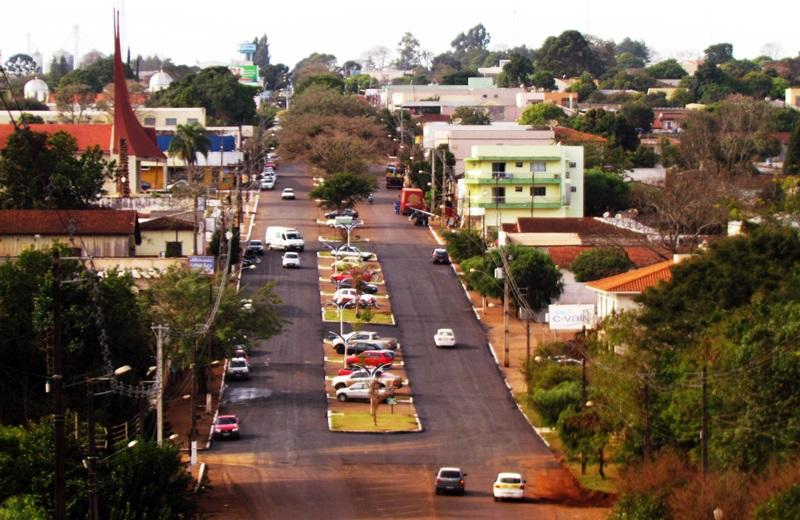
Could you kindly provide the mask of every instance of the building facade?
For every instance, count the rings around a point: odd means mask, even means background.
[[[456,198],[457,206],[462,225],[477,226],[485,232],[499,233],[502,225],[514,223],[521,217],[583,217],[583,147],[551,145],[547,146],[473,146],[471,155],[465,161],[464,177],[458,180]]]

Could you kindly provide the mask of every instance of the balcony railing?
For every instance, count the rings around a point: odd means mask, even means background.
[[[537,176],[515,174],[513,178],[503,178],[497,179],[486,177],[473,177],[465,176],[464,181],[466,185],[497,185],[501,186],[516,185],[549,184],[561,184],[561,178],[556,174],[546,174],[546,176]]]
[[[464,205],[478,208],[495,209],[526,209],[531,207],[531,199],[525,200],[520,198],[498,197],[473,197],[464,201]],[[533,201],[533,209],[557,209],[563,207],[562,201],[560,197],[536,197]]]

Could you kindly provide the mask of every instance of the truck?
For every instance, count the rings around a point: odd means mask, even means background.
[[[402,215],[409,215],[413,209],[425,210],[424,195],[423,190],[419,188],[403,188],[401,192],[400,205],[400,211]]]
[[[404,169],[399,160],[395,157],[391,157],[386,167],[385,178],[385,185],[387,189],[402,189],[404,185]]]
[[[266,231],[264,243],[268,249],[284,250],[289,250],[304,251],[304,241],[302,236],[296,229],[282,226],[269,226]]]

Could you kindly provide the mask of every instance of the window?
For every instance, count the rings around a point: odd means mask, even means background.
[[[519,168],[523,167],[523,162],[521,161],[516,161],[515,163],[515,167]]]
[[[546,170],[546,162],[544,161],[540,161],[536,160],[531,162],[531,171],[534,172],[545,172]]]
[[[493,200],[494,203],[505,203],[505,187],[495,187],[497,188],[492,188]]]
[[[572,193],[576,193],[577,191],[577,187],[575,186],[571,186],[570,190]]]
[[[571,168],[575,168],[577,165],[575,161],[569,161],[569,167]]]
[[[493,178],[501,178],[505,177],[506,163],[502,162],[492,162],[492,174]]]
[[[177,119],[175,118],[166,118],[165,125],[168,126],[177,126]]]
[[[521,186],[516,186],[515,188],[515,192],[519,193],[523,192],[523,187]]]
[[[144,126],[154,127],[156,124],[156,118],[154,117],[146,117],[144,120]]]
[[[198,122],[198,118],[187,118],[187,124],[197,124]]]
[[[545,196],[546,194],[546,187],[542,186],[534,186],[530,188],[530,193],[532,197],[539,196]]]

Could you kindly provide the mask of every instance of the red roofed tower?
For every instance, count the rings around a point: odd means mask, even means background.
[[[115,105],[114,110],[114,123],[112,153],[119,155],[120,174],[117,181],[118,193],[123,196],[130,195],[130,173],[134,173],[138,182],[138,160],[142,159],[159,160],[166,159],[157,144],[154,131],[144,128],[138,120],[132,109],[126,82],[120,47],[119,14],[115,9],[114,14],[114,46],[115,50],[113,68]],[[132,165],[128,163],[131,157],[135,160]]]

